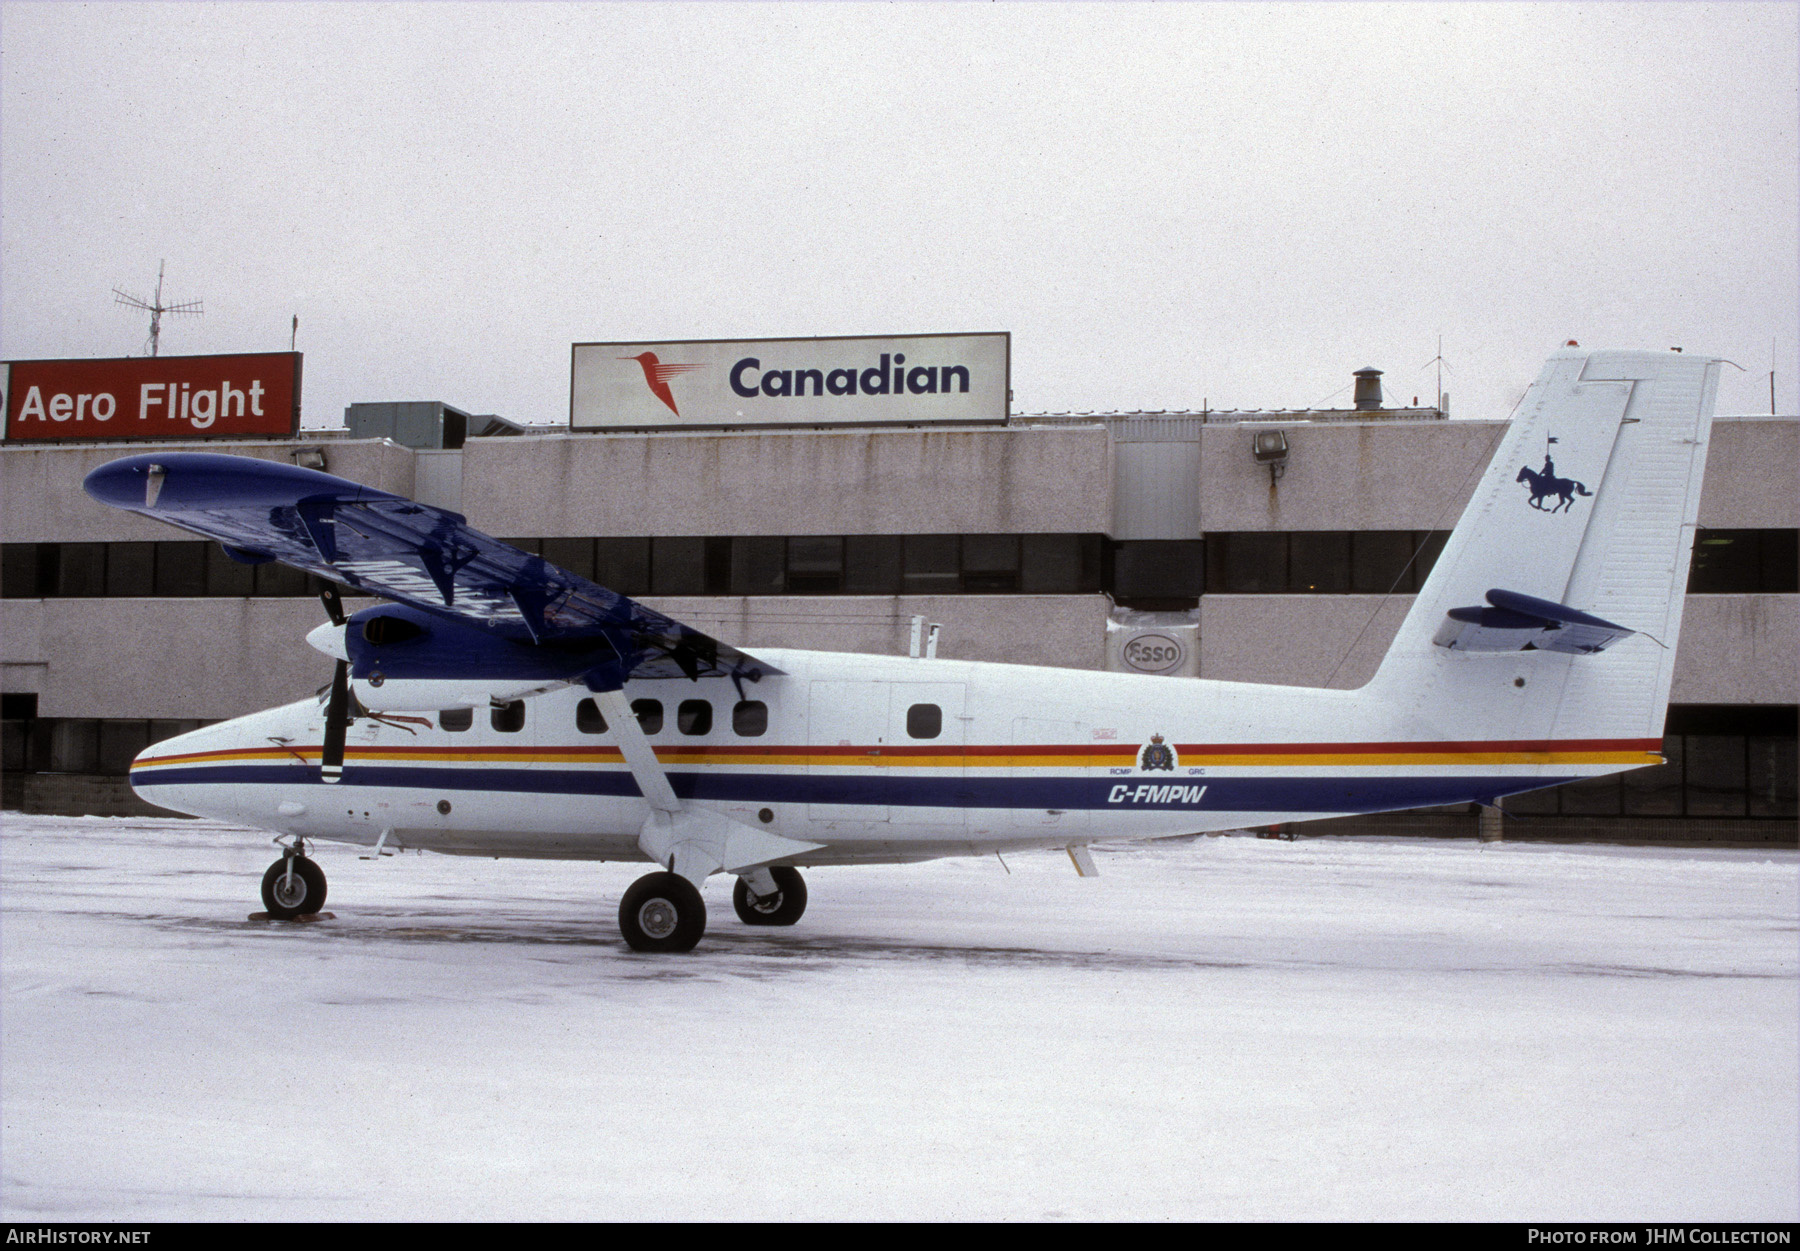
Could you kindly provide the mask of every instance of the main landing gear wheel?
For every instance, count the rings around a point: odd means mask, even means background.
[[[774,895],[759,897],[754,895],[741,877],[736,882],[733,893],[733,904],[739,918],[744,924],[762,926],[791,926],[801,918],[807,905],[807,892],[801,873],[792,867],[782,866],[768,869],[778,888]]]
[[[705,934],[706,914],[700,892],[686,879],[672,872],[658,872],[638,879],[625,893],[620,903],[619,922],[623,937],[633,950],[647,952],[690,952]]]
[[[327,890],[326,876],[315,862],[302,855],[284,856],[270,866],[262,880],[261,893],[266,909],[272,918],[286,920],[318,912],[323,908]]]

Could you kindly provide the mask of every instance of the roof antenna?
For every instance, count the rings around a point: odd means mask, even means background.
[[[159,355],[160,323],[163,314],[186,314],[199,315],[203,313],[203,301],[197,300],[166,306],[162,301],[163,274],[166,264],[166,260],[159,263],[159,273],[154,302],[147,301],[114,287],[115,303],[151,312],[151,323],[148,341],[150,357]]]
[[[1434,406],[1442,413],[1447,416],[1447,406],[1442,384],[1442,378],[1446,363],[1442,355],[1442,337],[1440,332],[1437,342],[1438,349],[1437,356],[1431,361],[1426,362],[1421,368],[1428,367],[1434,364],[1437,366],[1436,381],[1437,398]]]

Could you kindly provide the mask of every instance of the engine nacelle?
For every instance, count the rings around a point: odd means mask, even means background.
[[[525,697],[561,687],[591,672],[620,666],[618,652],[603,638],[536,644],[513,642],[476,625],[396,604],[382,604],[353,613],[342,627],[323,626],[308,635],[308,641],[323,652],[349,661],[354,692],[365,707],[379,711],[414,711],[473,706]]]

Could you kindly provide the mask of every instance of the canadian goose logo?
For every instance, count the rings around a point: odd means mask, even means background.
[[[1176,754],[1172,746],[1166,745],[1162,735],[1158,733],[1153,735],[1149,743],[1140,750],[1137,767],[1145,771],[1174,771],[1177,764]]]

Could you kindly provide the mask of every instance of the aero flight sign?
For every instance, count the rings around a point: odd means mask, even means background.
[[[211,356],[16,361],[4,365],[5,408],[4,439],[9,442],[32,440],[159,440],[230,437],[290,437],[299,429],[301,353],[272,353]]]
[[[573,344],[571,382],[571,428],[579,429],[722,426],[802,426],[839,424],[1000,423],[1006,421],[1011,339],[1007,333],[914,336]]]

